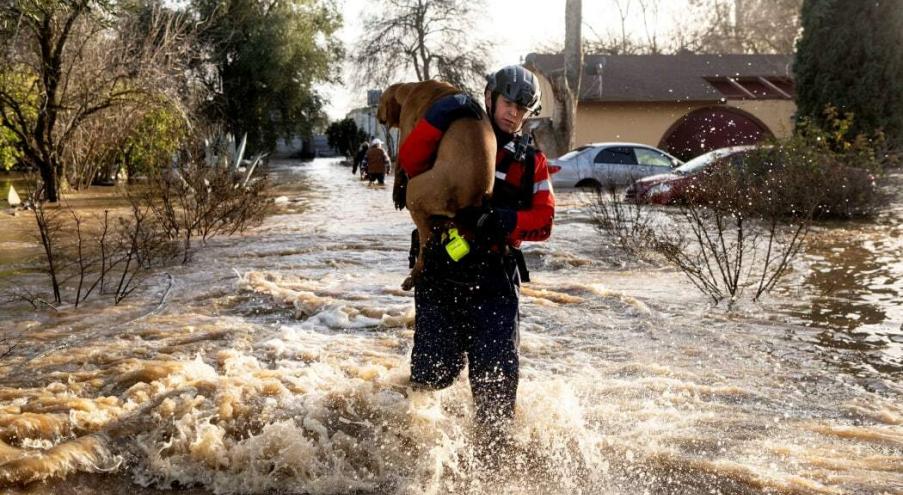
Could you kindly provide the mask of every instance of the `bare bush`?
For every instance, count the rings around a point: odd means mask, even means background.
[[[652,252],[649,248],[651,241],[654,237],[655,231],[653,224],[655,217],[647,212],[643,205],[619,201],[619,190],[612,185],[605,188],[599,188],[595,190],[595,198],[591,204],[593,219],[598,232],[609,235],[611,239],[621,251],[635,258],[648,261]]]
[[[242,170],[231,166],[209,165],[202,161],[190,161],[183,165],[154,174],[146,185],[122,190],[129,207],[124,211],[104,211],[101,216],[83,213],[64,202],[50,207],[38,194],[31,195],[39,240],[43,249],[44,266],[50,280],[53,304],[44,302],[40,295],[20,290],[14,293],[15,298],[29,302],[36,309],[42,304],[53,307],[65,302],[77,307],[94,294],[110,296],[115,304],[119,304],[156,273],[155,269],[190,260],[193,240],[198,239],[203,243],[215,235],[232,235],[260,222],[266,213],[270,201],[265,194],[267,183],[265,176],[253,177],[254,169]]]
[[[46,271],[50,279],[54,302],[59,305],[62,301],[59,277],[59,271],[58,250],[61,236],[62,224],[58,210],[48,211],[40,194],[36,190],[32,194],[33,211],[35,217],[38,234],[46,261]]]
[[[139,195],[130,195],[131,203],[145,205],[154,216],[155,220],[167,237],[172,240],[178,240],[182,245],[183,262],[188,262],[191,257],[193,240],[200,239],[203,244],[210,238],[217,235],[233,235],[259,223],[265,215],[270,203],[265,193],[268,182],[266,177],[251,178],[251,170],[243,172],[236,168],[217,164],[210,165],[200,160],[191,160],[181,165],[155,174],[150,178],[147,188]]]
[[[703,177],[692,185],[687,198],[671,213],[661,210],[653,210],[640,203],[621,203],[615,198],[601,198],[595,203],[594,218],[598,229],[614,238],[623,251],[641,258],[660,257],[686,275],[694,285],[716,303],[726,299],[734,302],[747,288],[754,288],[753,300],[757,300],[772,289],[789,268],[792,259],[799,253],[820,199],[812,194],[802,195],[796,190],[812,178],[795,166],[767,168],[764,161],[757,166],[736,167],[727,166]],[[764,166],[768,172],[758,174]]]
[[[670,213],[663,210],[653,210],[641,204],[620,202],[600,196],[594,206],[594,221],[599,231],[612,237],[617,246],[626,253],[639,259],[650,260],[659,257],[683,273],[704,294],[710,297],[716,304],[725,299],[733,302],[748,288],[754,288],[753,300],[757,300],[772,289],[789,268],[791,262],[801,248],[810,224],[804,215],[789,223],[780,217],[748,217],[740,211],[689,203],[681,205]]]
[[[810,226],[815,219],[865,216],[873,214],[882,200],[876,182],[891,155],[884,150],[881,136],[847,138],[852,116],[839,117],[833,108],[825,110],[831,127],[826,130],[802,123],[797,136],[723,159],[688,179],[675,212],[670,214],[635,203],[625,204],[612,197],[598,197],[593,214],[597,228],[614,239],[621,250],[638,257],[659,256],[686,275],[699,290],[717,302],[727,299],[734,302],[746,289],[753,288],[753,299],[757,300],[774,288],[802,247]]]
[[[173,242],[164,235],[146,206],[133,204],[127,212],[114,216],[107,209],[100,217],[84,214],[69,205],[48,206],[43,200],[35,199],[33,208],[38,233],[43,249],[44,266],[48,274],[55,304],[70,303],[77,307],[94,293],[111,296],[115,304],[119,304],[153,273],[154,267],[165,266],[177,257],[177,251]],[[16,298],[28,301],[35,308],[44,301],[39,295],[20,289]]]
[[[114,273],[117,268],[119,273],[118,280],[115,280],[114,300],[117,304],[134,291],[140,282],[146,278],[155,266],[164,266],[178,254],[172,242],[157,228],[149,207],[132,203],[130,216],[120,220],[112,246],[113,257],[110,261],[108,273]]]

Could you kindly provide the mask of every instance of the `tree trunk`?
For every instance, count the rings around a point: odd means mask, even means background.
[[[57,170],[56,164],[44,162],[41,162],[36,164],[40,172],[43,183],[43,194],[41,195],[47,202],[56,203],[59,198],[59,188]]]
[[[744,46],[745,17],[745,9],[743,0],[734,0],[734,21],[733,32],[735,44],[738,48]]]
[[[124,154],[124,164],[127,176],[127,184],[132,185],[134,182],[134,177],[136,173],[133,160],[132,159],[132,151],[134,147],[130,146]]]
[[[581,29],[582,19],[582,0],[566,0],[566,27],[564,61],[565,91],[566,97],[564,104],[564,115],[561,141],[567,143],[566,151],[575,148],[575,134],[576,114],[580,92],[580,82],[583,70],[583,58]]]
[[[582,0],[566,0],[566,29],[563,71],[549,76],[555,102],[553,113],[554,120],[542,122],[534,132],[539,145],[550,156],[557,157],[576,146],[575,130],[576,116],[583,66],[581,26],[582,18]]]

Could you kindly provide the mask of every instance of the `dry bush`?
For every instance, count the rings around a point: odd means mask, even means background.
[[[35,194],[32,199],[37,231],[43,250],[44,269],[48,275],[54,304],[70,303],[77,307],[94,294],[110,296],[116,305],[135,291],[153,272],[155,268],[168,265],[177,255],[176,245],[164,236],[147,208],[140,205],[132,205],[126,213],[114,216],[108,209],[100,216],[85,214],[66,204],[50,207]],[[24,299],[37,308],[40,303],[48,304],[38,295],[19,289],[17,299]]]
[[[626,204],[600,195],[595,205],[594,216],[597,229],[613,237],[622,250],[637,257],[660,256],[687,276],[697,288],[717,302],[726,299],[734,301],[747,289],[752,288],[754,301],[772,290],[801,249],[811,223],[817,219],[871,216],[884,199],[876,185],[883,169],[895,159],[881,135],[848,137],[852,115],[839,116],[833,108],[827,108],[826,113],[829,129],[822,129],[803,122],[794,137],[725,159],[694,177],[674,215],[658,214],[640,204]]]
[[[631,202],[620,202],[619,191],[614,185],[610,185],[606,188],[599,188],[595,190],[594,200],[590,204],[592,211],[592,217],[597,231],[609,237],[621,251],[638,260],[649,261],[651,253],[649,247],[655,232],[654,223],[656,216],[650,214],[644,206]]]
[[[157,223],[168,238],[180,242],[183,262],[188,262],[191,257],[193,241],[199,238],[203,244],[213,236],[235,234],[259,223],[265,215],[271,203],[265,193],[268,183],[266,177],[251,178],[247,173],[227,166],[209,165],[199,160],[193,160],[179,166],[153,174],[149,179],[147,186],[140,195],[130,195],[130,202],[145,205],[151,211]]]
[[[264,174],[253,175],[255,169],[243,171],[233,167],[207,164],[202,160],[194,160],[182,165],[153,174],[147,184],[123,190],[129,206],[125,213],[106,211],[100,216],[84,214],[66,204],[48,206],[37,193],[32,198],[37,233],[43,249],[44,268],[50,282],[53,304],[71,303],[77,306],[93,295],[108,295],[116,305],[131,294],[161,267],[190,260],[194,239],[204,242],[214,236],[235,234],[259,223],[266,214],[270,201],[265,192],[268,183]],[[36,308],[41,304],[49,305],[39,295],[17,290],[17,298],[26,300]]]

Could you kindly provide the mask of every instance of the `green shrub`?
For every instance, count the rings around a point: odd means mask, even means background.
[[[15,146],[15,139],[11,131],[3,127],[0,127],[0,170],[10,171],[19,161],[21,154]]]

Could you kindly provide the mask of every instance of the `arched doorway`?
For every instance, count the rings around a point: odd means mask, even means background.
[[[658,146],[684,161],[711,150],[729,146],[753,144],[772,137],[771,131],[759,120],[750,114],[738,109],[720,106],[722,107],[708,107],[695,110],[682,117],[665,133]]]

